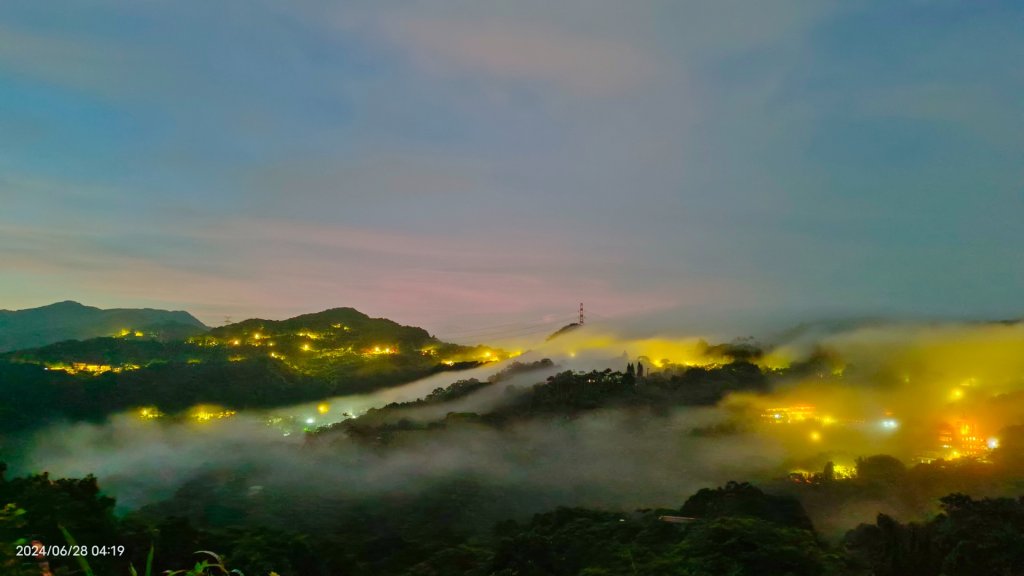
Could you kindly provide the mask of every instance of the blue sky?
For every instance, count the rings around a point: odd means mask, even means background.
[[[0,308],[17,309],[69,298],[96,305],[184,308],[213,323],[223,315],[277,317],[345,305],[404,321],[444,329],[564,316],[581,300],[602,316],[860,314],[1005,317],[1024,313],[1024,257],[1019,246],[1024,208],[1024,6],[1018,2],[923,1],[845,2],[522,1],[518,2],[96,2],[5,2],[0,8]]]

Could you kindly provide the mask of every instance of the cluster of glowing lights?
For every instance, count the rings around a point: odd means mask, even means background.
[[[69,365],[65,364],[55,364],[46,366],[45,370],[60,370],[72,375],[82,373],[94,375],[99,375],[107,372],[118,373],[125,371],[136,370],[141,367],[134,364],[125,364],[118,366],[114,366],[106,364],[97,364],[78,362],[74,362]]]
[[[212,406],[198,406],[190,410],[189,417],[196,422],[207,422],[213,420],[226,419],[236,415],[236,411]]]
[[[856,466],[837,464],[833,464],[833,477],[836,479],[851,479],[856,478],[857,474]]]
[[[800,404],[791,406],[774,407],[766,409],[761,412],[761,419],[769,425],[802,425],[814,428],[807,432],[807,438],[814,443],[820,443],[824,438],[822,429],[832,426],[864,424],[862,420],[838,419],[831,415],[820,414],[815,406],[806,404]],[[876,423],[885,432],[894,432],[900,428],[900,422],[887,412],[886,417]]]
[[[862,420],[844,418],[839,419],[832,415],[819,413],[815,406],[807,404],[799,404],[791,406],[773,407],[761,411],[761,420],[769,424],[778,425],[786,424],[797,425],[814,425],[822,427],[827,427],[839,425],[852,425],[863,424]],[[884,429],[891,430],[898,428],[898,421],[887,417],[881,424]]]
[[[248,341],[241,338],[233,338],[228,341],[229,345],[237,347],[244,344],[249,346],[260,347],[262,346],[273,347],[277,344],[268,338],[271,337],[258,333],[254,333]]]
[[[127,337],[132,336],[141,338],[145,335],[143,332],[135,330],[129,329],[120,329],[118,336],[124,338],[122,337]]]
[[[142,419],[147,420],[157,419],[163,417],[164,415],[160,410],[154,407],[142,407],[137,412],[138,417]]]
[[[486,363],[497,362],[507,358],[511,358],[520,355],[521,351],[510,354],[505,354],[504,352],[485,349],[466,354],[459,354],[454,357],[445,358],[439,362],[442,364],[450,367],[460,363]],[[420,351],[421,354],[428,355],[425,349]],[[430,357],[437,354],[434,352],[430,352]]]
[[[73,363],[70,370],[66,369],[64,370],[70,373],[86,372],[97,375],[109,371],[113,371],[113,367],[109,365],[102,365],[82,363]]]
[[[367,351],[366,354],[375,356],[380,355],[391,355],[397,353],[397,348],[389,346],[375,346],[375,347]]]
[[[823,419],[818,417],[816,408],[811,405],[798,405],[794,406],[769,408],[762,412],[762,418],[772,423],[785,424],[808,421],[818,421]],[[830,423],[835,422],[831,417],[827,417]]]

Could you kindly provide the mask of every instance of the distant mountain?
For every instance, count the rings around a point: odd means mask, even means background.
[[[103,336],[134,335],[141,337],[179,338],[203,332],[209,329],[188,312],[153,309],[102,309],[85,305],[72,301],[64,301],[36,308],[13,311],[0,310],[0,352],[38,347],[66,340],[81,340]]]

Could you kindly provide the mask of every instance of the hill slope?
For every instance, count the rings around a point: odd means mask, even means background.
[[[117,336],[67,341],[0,354],[0,396],[13,399],[0,406],[0,431],[30,427],[52,418],[96,418],[126,409],[147,407],[153,413],[180,413],[195,405],[212,403],[231,409],[274,406],[372,390],[406,383],[436,372],[466,368],[506,358],[502,351],[481,346],[471,347],[441,342],[423,329],[369,316],[350,308],[339,308],[279,321],[253,319],[179,338],[156,338],[130,331]]]
[[[163,338],[180,337],[206,331],[207,327],[188,312],[153,309],[102,309],[85,305],[72,301],[65,301],[36,308],[13,311],[0,310],[0,352],[38,347],[66,340],[80,340],[97,337],[118,335],[125,331]]]

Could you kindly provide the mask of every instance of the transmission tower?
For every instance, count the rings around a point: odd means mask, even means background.
[[[583,303],[581,302],[579,306],[579,319],[578,324],[582,326],[585,322],[584,307]]]

